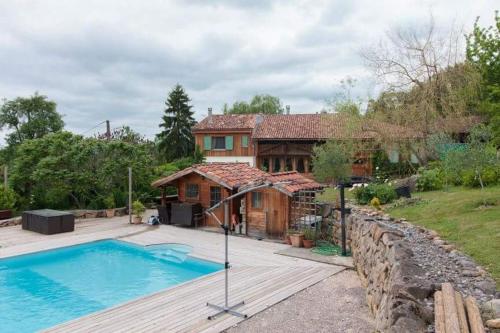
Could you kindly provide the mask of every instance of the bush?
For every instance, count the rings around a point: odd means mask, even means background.
[[[492,167],[488,167],[483,170],[481,177],[484,186],[487,186],[497,184],[500,180],[500,172],[496,168]],[[480,187],[480,183],[479,178],[474,170],[470,169],[462,172],[462,182],[464,186],[473,187]]]
[[[373,207],[378,210],[381,210],[381,205],[380,200],[376,197],[375,196],[372,200],[371,198],[370,205]]]
[[[440,169],[432,169],[430,170],[424,170],[421,172],[417,181],[417,191],[430,191],[442,189],[444,184],[444,178]]]
[[[137,200],[133,202],[132,207],[133,213],[137,216],[142,216],[146,209],[145,206],[139,201]]]
[[[13,209],[16,203],[16,195],[14,191],[8,188],[4,188],[3,186],[0,186],[0,210],[6,210]]]
[[[107,210],[108,209],[114,209],[116,207],[115,200],[113,194],[111,194],[104,198],[103,202]]]
[[[374,198],[378,198],[380,204],[385,204],[391,202],[396,199],[397,195],[393,187],[387,184],[370,184],[364,187],[359,187],[354,190],[354,194],[357,201],[360,204],[366,205]]]

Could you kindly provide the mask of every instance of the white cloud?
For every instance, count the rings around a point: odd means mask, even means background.
[[[279,96],[285,104],[290,104],[293,112],[318,112],[324,105],[325,99],[332,96],[340,80],[349,75],[358,79],[359,85],[355,91],[358,95],[374,94],[373,83],[358,54],[361,48],[377,41],[391,27],[408,24],[424,24],[431,10],[437,22],[446,27],[455,22],[470,30],[476,16],[480,15],[482,24],[491,24],[495,9],[493,1],[387,1],[254,1],[206,0],[172,1],[63,1],[55,0],[42,2],[5,0],[0,3],[0,97],[26,96],[38,91],[58,103],[58,111],[65,115],[66,128],[80,133],[107,118],[115,126],[127,124],[151,138],[157,131],[166,95],[176,82],[183,84],[190,95],[198,120],[204,116],[208,106],[220,111],[223,104],[249,98],[256,93],[268,93]]]

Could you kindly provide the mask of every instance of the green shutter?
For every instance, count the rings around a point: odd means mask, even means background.
[[[204,136],[204,150],[211,150],[211,137],[209,136]]]
[[[226,136],[225,139],[225,144],[226,150],[233,150],[233,136]]]
[[[248,146],[248,141],[249,137],[247,135],[243,135],[241,138],[241,145],[243,148],[247,148]]]

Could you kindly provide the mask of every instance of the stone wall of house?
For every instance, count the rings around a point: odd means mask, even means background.
[[[460,252],[440,238],[434,231],[413,225],[403,219],[393,219],[385,213],[354,207],[346,219],[347,240],[348,248],[352,253],[354,265],[366,291],[367,303],[376,321],[377,329],[384,332],[421,332],[432,331],[433,319],[433,295],[443,282],[450,282],[465,296],[473,296],[481,304],[495,298],[495,282],[486,270],[476,264],[471,258]],[[333,228],[334,238],[340,245],[341,233],[340,222],[335,222]]]

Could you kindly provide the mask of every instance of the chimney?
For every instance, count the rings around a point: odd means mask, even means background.
[[[286,114],[289,115],[290,113],[290,105],[286,105]]]
[[[212,115],[212,109],[210,106],[208,109],[208,117],[211,117]]]

